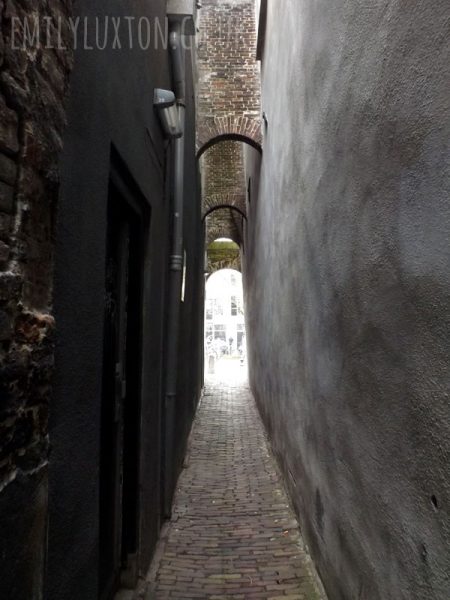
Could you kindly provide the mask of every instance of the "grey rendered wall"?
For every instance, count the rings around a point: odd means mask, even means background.
[[[263,65],[263,107],[269,123],[265,138],[259,198],[250,209],[245,270],[252,384],[289,484],[305,533],[331,600],[448,600],[450,596],[450,215],[449,0],[429,2],[379,1],[269,0],[268,29]]]

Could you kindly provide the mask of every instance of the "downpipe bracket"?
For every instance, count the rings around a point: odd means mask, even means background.
[[[183,265],[184,261],[183,256],[179,255],[172,255],[170,258],[170,270],[173,272],[181,272],[183,269]]]

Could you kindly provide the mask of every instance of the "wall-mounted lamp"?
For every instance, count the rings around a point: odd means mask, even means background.
[[[180,124],[179,113],[176,101],[175,95],[172,91],[160,89],[155,89],[154,94],[154,108],[157,110],[162,127],[166,136],[170,138],[180,138],[183,134]]]

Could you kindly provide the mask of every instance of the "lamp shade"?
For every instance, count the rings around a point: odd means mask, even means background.
[[[170,138],[178,138],[183,135],[180,125],[179,113],[174,93],[172,91],[157,88],[154,93],[154,107],[157,111],[163,129],[166,136]]]

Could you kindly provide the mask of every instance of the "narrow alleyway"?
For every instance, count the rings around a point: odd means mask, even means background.
[[[209,380],[194,426],[185,469],[180,478],[172,519],[167,531],[154,566],[147,600],[170,598],[192,599],[197,598],[225,599],[234,598],[319,600],[324,597],[318,588],[308,555],[304,549],[297,522],[290,507],[254,401],[245,378],[244,369],[238,363],[225,373]]]

